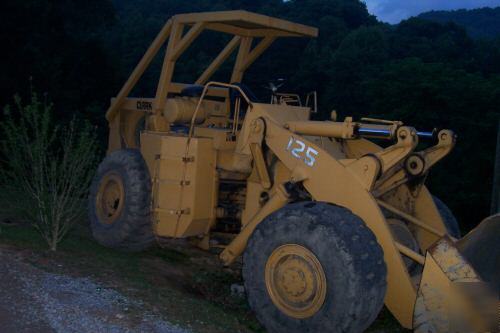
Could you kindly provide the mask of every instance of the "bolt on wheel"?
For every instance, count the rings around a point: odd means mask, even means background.
[[[321,307],[325,301],[327,285],[324,271],[318,259],[313,253],[303,246],[295,244],[286,244],[275,249],[268,259],[266,264],[265,275],[266,286],[269,294],[274,304],[282,311],[291,317],[299,319],[307,318],[313,316]]]

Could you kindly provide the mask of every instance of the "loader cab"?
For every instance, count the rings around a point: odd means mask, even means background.
[[[249,106],[249,102],[258,104],[259,100],[253,92],[247,85],[240,83],[232,83],[231,86],[227,88],[227,94],[225,98],[216,98],[208,96],[204,96],[204,99],[214,101],[215,109],[205,114],[208,119],[211,116],[219,114],[218,110],[225,108],[225,113],[229,115],[228,118],[233,119],[238,108],[240,109],[239,114],[239,120],[243,119]],[[180,92],[179,97],[193,97],[199,99],[202,97],[204,86],[200,85],[189,85]],[[234,87],[241,89],[241,93],[238,89]],[[193,107],[192,111],[195,111]]]
[[[231,11],[174,15],[164,26],[116,97],[112,99],[111,104],[106,114],[109,125],[108,153],[121,148],[139,148],[137,133],[142,131],[167,132],[172,131],[181,133],[190,132],[185,128],[192,123],[199,125],[203,123],[206,127],[220,128],[229,127],[234,123],[235,110],[240,108],[239,119],[244,116],[248,107],[246,99],[241,97],[242,91],[251,103],[259,102],[249,88],[242,83],[245,72],[277,38],[304,37],[317,37],[318,32],[316,28],[245,11]],[[196,81],[188,84],[174,81],[174,74],[177,61],[191,44],[195,42],[199,35],[205,30],[209,30],[232,36],[228,43],[210,63]],[[155,96],[135,98],[128,96],[146,69],[166,43],[166,55],[161,55],[164,60]],[[231,56],[235,58],[232,71],[226,82],[229,86],[214,86],[207,90],[198,110],[194,115],[204,89],[211,78]],[[238,120],[240,127],[242,118]]]

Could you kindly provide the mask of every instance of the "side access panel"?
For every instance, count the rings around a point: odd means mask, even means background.
[[[216,194],[216,153],[213,147],[212,139],[206,138],[191,138],[186,154],[187,137],[145,132],[141,134],[141,151],[149,168],[152,182],[153,199],[152,206],[154,221],[154,232],[159,236],[181,238],[206,234],[215,220]]]

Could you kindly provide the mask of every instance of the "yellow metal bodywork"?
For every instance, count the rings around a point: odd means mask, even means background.
[[[434,250],[447,234],[446,227],[430,193],[424,183],[428,170],[451,151],[455,143],[453,131],[443,130],[436,134],[437,144],[417,153],[419,135],[416,129],[402,123],[368,119],[355,123],[350,117],[339,123],[334,116],[330,122],[310,121],[311,108],[291,103],[289,98],[276,98],[269,104],[252,102],[239,85],[209,82],[210,77],[237,50],[236,58],[229,83],[240,83],[246,69],[279,37],[316,37],[318,29],[243,11],[180,14],[170,19],[156,38],[110,106],[106,115],[110,128],[108,152],[125,148],[139,148],[148,167],[152,183],[152,209],[155,234],[160,237],[195,238],[202,247],[208,248],[212,231],[230,230],[234,237],[219,256],[227,266],[242,254],[253,231],[268,215],[285,206],[292,199],[286,185],[300,185],[309,199],[346,207],[362,219],[375,235],[384,252],[384,258],[387,268],[387,290],[384,303],[404,327],[439,327],[433,331],[440,332],[442,315],[438,310],[428,310],[455,293],[445,286],[452,278],[442,257],[463,265],[466,273],[470,267],[454,248],[453,241],[447,240],[448,251]],[[297,318],[306,318],[313,315],[323,303],[326,283],[321,264],[310,250],[290,244],[275,251],[268,261],[266,284],[274,303],[287,315]],[[180,92],[190,85],[172,82],[176,60],[205,28],[234,35],[227,45],[195,82],[204,86],[200,97],[187,97]],[[167,47],[155,98],[127,98],[129,94],[154,57],[168,39]],[[386,218],[392,214],[404,222],[418,243],[419,251],[406,247],[392,233]],[[410,276],[403,258],[408,258],[424,266],[423,277]],[[393,143],[384,148],[366,139],[378,136],[379,131]],[[429,291],[433,288],[445,294],[427,308]],[[286,282],[292,271],[301,272],[302,279]],[[239,93],[237,97],[231,96],[231,91]]]
[[[291,172],[290,182],[301,182],[315,200],[332,203],[348,208],[365,221],[375,234],[384,251],[384,257],[388,270],[388,289],[386,297],[386,304],[404,326],[411,327],[413,312],[413,306],[416,296],[416,291],[393,239],[379,205],[370,193],[366,184],[362,180],[364,174],[374,175],[371,168],[377,168],[371,162],[371,158],[351,159],[338,160],[331,157],[325,149],[304,138],[296,136],[308,146],[316,150],[319,154],[313,169],[309,167],[301,160],[296,158],[286,150],[290,137],[294,137],[293,133],[283,127],[287,116],[292,121],[293,114],[288,107],[279,105],[254,104],[252,110],[246,117],[244,126],[251,126],[252,120],[263,118],[266,124],[266,144],[275,153],[277,157]],[[232,242],[220,256],[224,261],[229,262],[243,251],[246,242]],[[361,163],[369,169],[359,176],[357,164]],[[252,221],[243,229],[242,234],[257,222]],[[242,237],[241,233],[234,241]]]
[[[196,236],[206,234],[215,220],[216,192],[215,149],[214,151],[211,139],[199,138],[192,139],[187,150],[187,138],[185,137],[146,132],[141,135],[141,151],[148,167],[153,185],[153,194],[152,210],[154,217],[154,231],[158,236],[169,237],[181,237]]]

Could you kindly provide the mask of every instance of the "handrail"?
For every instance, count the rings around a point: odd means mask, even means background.
[[[252,107],[252,103],[248,97],[242,89],[238,86],[233,84],[229,84],[215,81],[210,81],[205,85],[202,93],[198,102],[190,123],[190,127],[188,137],[188,144],[192,137],[193,132],[194,128],[194,124],[196,119],[197,114],[201,106],[201,104],[207,93],[210,86],[218,86],[235,89],[238,90],[241,95],[245,100],[250,107]]]

